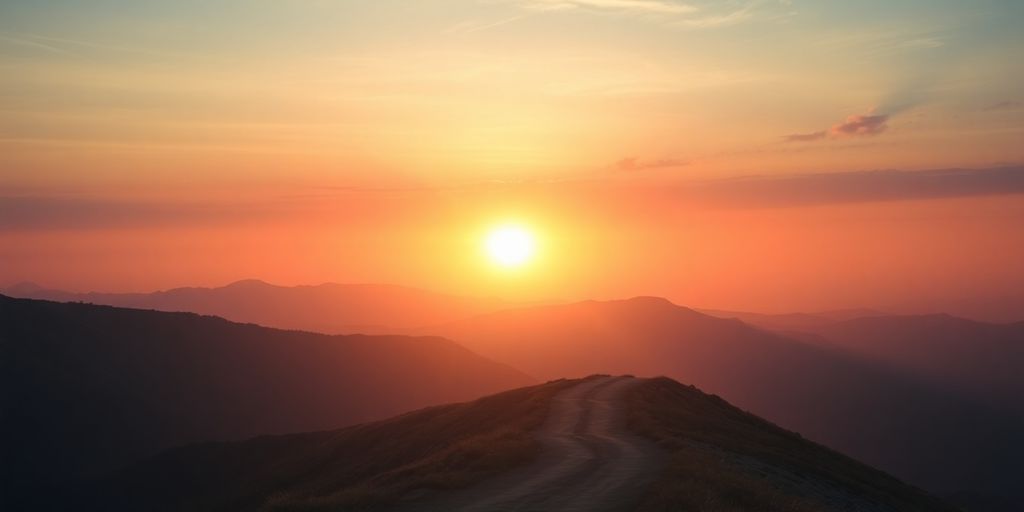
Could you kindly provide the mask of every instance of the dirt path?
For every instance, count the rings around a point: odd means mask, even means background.
[[[602,377],[587,380],[554,396],[547,420],[536,434],[544,450],[536,463],[461,493],[443,506],[444,510],[470,512],[519,511],[523,512],[570,511],[592,512],[622,510],[628,507],[659,467],[661,454],[652,444],[625,431],[622,397],[625,390],[639,381],[631,377]]]

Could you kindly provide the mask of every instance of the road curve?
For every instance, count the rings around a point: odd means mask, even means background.
[[[594,377],[561,392],[553,398],[549,414],[544,424],[535,434],[543,446],[537,462],[462,493],[444,505],[445,510],[467,512],[517,511],[521,512],[572,511],[600,512],[627,509],[660,466],[661,453],[653,444],[628,432],[625,427],[624,390],[640,381],[631,377]]]

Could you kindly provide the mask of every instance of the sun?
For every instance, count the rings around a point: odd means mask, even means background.
[[[530,261],[533,257],[536,249],[534,237],[530,231],[520,226],[512,225],[506,225],[492,230],[487,234],[485,242],[485,249],[491,261],[503,267],[519,267]]]

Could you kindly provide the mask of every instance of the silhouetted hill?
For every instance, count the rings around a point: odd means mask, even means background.
[[[479,353],[514,366],[539,378],[586,375],[593,373],[631,373],[648,376],[665,375],[694,384],[756,414],[933,491],[943,493],[966,489],[993,494],[1020,493],[1016,475],[1024,474],[1024,425],[1019,418],[956,394],[896,369],[836,348],[806,343],[747,325],[741,321],[716,318],[654,298],[524,308],[499,312],[436,328],[433,332],[452,338]]]
[[[434,337],[378,336],[334,336],[271,329],[187,313],[168,313],[0,297],[0,374],[3,457],[0,473],[4,489],[106,471],[130,461],[176,445],[200,441],[242,439],[260,434],[318,430],[384,417],[426,405],[469,399],[534,382],[523,374],[479,356],[450,341]]]
[[[542,424],[556,394],[582,382],[564,380],[506,392],[467,403],[433,407],[387,420],[328,432],[265,437],[242,442],[194,445],[169,451],[92,485],[74,501],[77,510],[89,510],[92,502],[102,510],[194,511],[277,510],[412,510],[463,489],[494,482],[494,478],[535,459],[543,448],[530,434]],[[657,442],[670,459],[653,483],[645,485],[641,503],[627,510],[757,510],[767,512],[839,511],[944,511],[952,508],[886,474],[813,443],[736,408],[717,397],[664,378],[642,381],[630,389],[624,401],[630,429]]]
[[[452,296],[399,286],[375,284],[327,284],[288,287],[272,285],[258,280],[243,280],[218,288],[187,287],[149,293],[75,293],[46,289],[32,283],[22,283],[2,291],[10,296],[66,302],[79,302],[163,311],[188,312],[219,316],[230,320],[287,329],[297,329],[334,334],[367,333],[393,333],[399,330],[452,321],[500,309],[508,305],[498,300]]]

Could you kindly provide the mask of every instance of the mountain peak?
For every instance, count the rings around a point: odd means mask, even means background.
[[[641,305],[677,306],[664,297],[652,296],[636,296],[625,300],[625,302]]]
[[[236,288],[234,289],[243,288],[261,288],[274,287],[274,285],[258,279],[242,279],[244,280],[235,281],[223,287],[226,288]]]
[[[617,301],[612,301],[608,304],[616,304],[625,305],[627,308],[638,311],[685,313],[701,316],[707,316],[690,308],[673,303],[667,298],[655,296],[636,296],[628,299]]]

